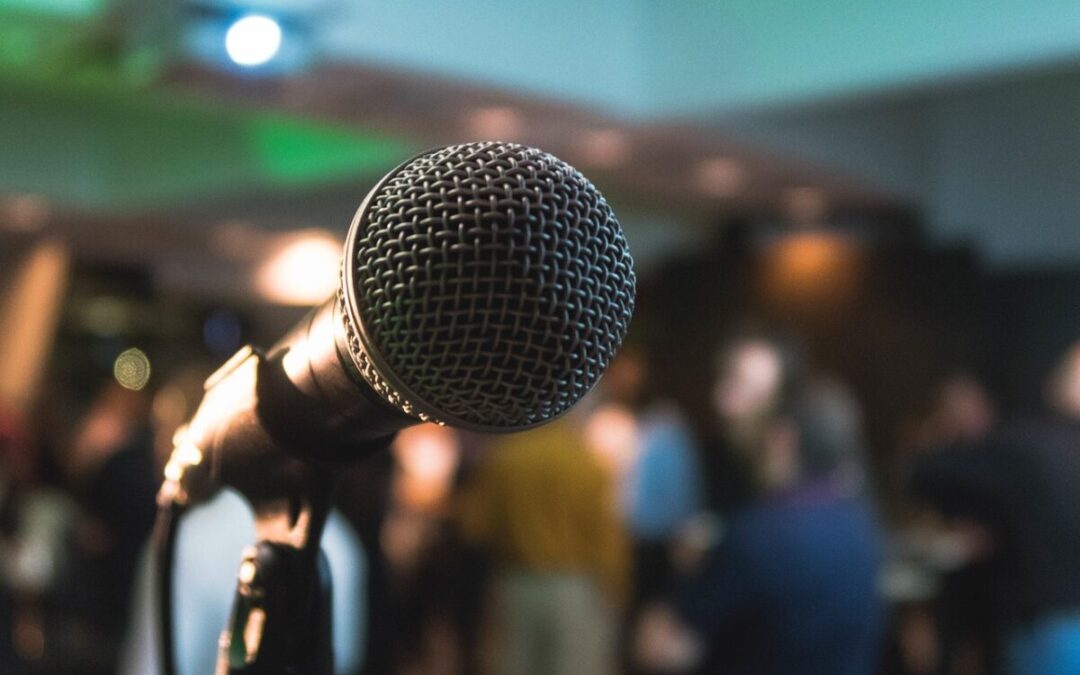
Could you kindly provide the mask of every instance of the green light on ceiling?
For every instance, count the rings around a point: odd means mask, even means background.
[[[0,23],[0,63],[10,64],[14,66],[21,67],[33,64],[34,58],[40,50],[41,37],[37,32],[19,25],[13,25],[6,23]]]
[[[0,11],[16,11],[29,14],[43,14],[76,18],[87,18],[98,15],[108,4],[107,0],[0,0]]]
[[[384,170],[397,164],[409,154],[409,149],[400,141],[374,134],[362,134],[306,121],[271,117],[251,119],[246,126],[251,150],[265,176],[272,181],[285,185],[313,183],[351,175],[360,175]]]
[[[93,68],[50,78],[31,69],[0,68],[0,148],[0,191],[40,193],[69,206],[111,210],[159,207],[263,189],[301,189],[378,176],[417,151],[415,143],[370,129],[353,128],[234,105],[152,87],[136,87],[115,73]]]

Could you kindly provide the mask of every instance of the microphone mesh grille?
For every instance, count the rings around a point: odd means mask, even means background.
[[[414,415],[485,430],[511,430],[535,425],[564,412],[593,388],[626,334],[634,304],[635,278],[627,243],[610,207],[591,183],[572,167],[542,151],[514,144],[487,142],[452,146],[424,154],[400,168],[379,186],[354,224],[353,249],[347,252],[357,310],[360,331],[382,374],[372,372],[370,360],[363,358],[362,374],[388,402]]]

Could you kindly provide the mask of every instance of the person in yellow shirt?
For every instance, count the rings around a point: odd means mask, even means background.
[[[629,569],[628,544],[616,512],[613,477],[586,447],[577,413],[541,428],[500,438],[462,495],[460,515],[463,537],[491,553],[498,571],[492,590],[496,671],[506,675],[603,675],[615,671],[618,610],[627,592]]]

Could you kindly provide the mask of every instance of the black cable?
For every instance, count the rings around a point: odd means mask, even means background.
[[[162,675],[177,675],[174,647],[173,620],[175,555],[179,525],[179,519],[184,507],[172,500],[159,506],[153,534],[157,595],[157,627]]]

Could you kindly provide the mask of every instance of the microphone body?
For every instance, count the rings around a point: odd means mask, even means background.
[[[215,485],[230,485],[252,500],[283,493],[300,473],[306,474],[309,468],[356,460],[385,447],[396,431],[420,421],[389,406],[368,387],[338,350],[344,331],[337,299],[330,300],[310,312],[267,352],[246,345],[206,380],[204,398],[190,422],[178,433],[177,446],[189,450],[178,458],[198,457],[202,470],[203,492]]]
[[[565,412],[594,387],[625,336],[634,305],[635,279],[626,240],[609,206],[592,184],[573,168],[540,150],[505,143],[474,143],[443,148],[417,156],[388,174],[367,195],[353,219],[345,245],[339,293],[311,312],[265,353],[251,346],[243,348],[206,381],[204,398],[189,424],[178,431],[159,499],[162,515],[158,538],[161,596],[159,626],[167,674],[171,672],[171,566],[176,514],[219,484],[236,488],[254,507],[259,544],[245,551],[230,627],[222,638],[218,673],[322,672],[328,660],[318,634],[314,579],[321,579],[318,547],[339,465],[387,447],[397,429],[428,421],[487,432],[513,432],[541,425]]]
[[[268,487],[278,472],[291,470],[281,456],[318,463],[354,459],[385,445],[399,428],[428,420],[480,431],[518,431],[542,424],[565,412],[594,386],[625,336],[633,308],[635,280],[630,255],[619,224],[601,194],[577,171],[547,153],[513,144],[477,143],[442,148],[408,160],[381,180],[363,200],[350,227],[342,263],[342,284],[337,294],[312,311],[265,354],[247,346],[207,381],[205,399],[179,441],[208,461],[214,482],[253,492],[253,473]]]

